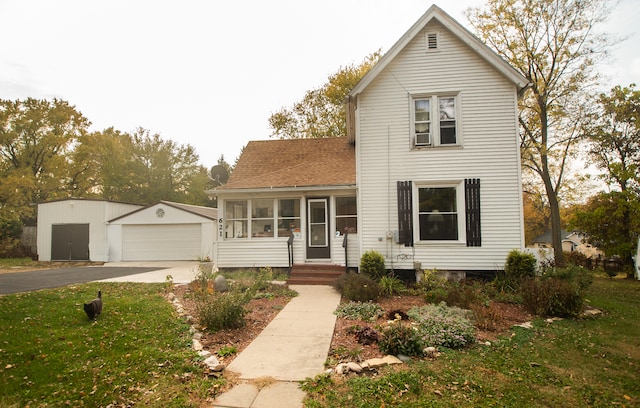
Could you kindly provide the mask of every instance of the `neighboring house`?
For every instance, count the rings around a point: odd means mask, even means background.
[[[561,232],[562,246],[563,252],[578,252],[584,255],[588,258],[597,259],[604,256],[604,252],[586,242],[584,235],[577,231],[572,231],[562,230]],[[543,234],[533,239],[531,245],[527,246],[530,248],[537,248],[552,249],[552,233],[550,229]]]
[[[294,263],[345,264],[344,233],[349,228],[346,264],[357,267],[361,253],[374,249],[385,256],[387,267],[395,269],[432,268],[455,271],[494,271],[502,268],[509,250],[524,248],[517,104],[518,96],[528,85],[526,80],[457,22],[436,6],[432,6],[363,78],[350,93],[347,104],[348,138],[249,142],[227,184],[215,190],[222,217],[218,239],[218,266],[222,268],[241,267],[287,267],[287,238],[293,234]]]
[[[37,237],[38,259],[43,261],[78,260],[86,260],[106,262],[125,261],[191,260],[213,259],[215,252],[215,241],[218,222],[217,217],[217,209],[164,201],[145,207],[138,205],[87,199],[67,199],[38,204],[38,230]]]

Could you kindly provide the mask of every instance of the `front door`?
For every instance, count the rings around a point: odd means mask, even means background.
[[[329,242],[329,198],[312,198],[307,200],[307,259],[327,259],[331,257]]]

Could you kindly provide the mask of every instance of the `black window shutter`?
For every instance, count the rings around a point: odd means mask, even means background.
[[[466,221],[466,230],[467,246],[481,246],[481,232],[480,209],[480,179],[465,179],[465,199]]]
[[[407,247],[413,247],[413,230],[412,207],[412,181],[397,181],[398,216],[399,242]]]

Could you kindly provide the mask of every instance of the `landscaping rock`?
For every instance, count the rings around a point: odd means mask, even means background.
[[[398,357],[397,358],[403,362],[406,363],[410,362],[412,360],[411,357],[404,355],[400,354],[396,356]]]
[[[217,275],[214,280],[214,287],[215,291],[220,292],[224,292],[229,290],[229,288],[228,283],[225,277],[221,275]]]
[[[395,356],[388,355],[384,357],[383,356],[382,361],[387,365],[392,365],[399,364],[403,364],[403,362]]]
[[[225,366],[219,362],[219,361],[216,357],[212,355],[203,361],[203,362],[207,367],[210,370],[215,372],[219,372],[224,370]]]
[[[358,363],[352,362],[348,362],[347,365],[348,369],[353,372],[358,373],[362,372],[362,368]]]

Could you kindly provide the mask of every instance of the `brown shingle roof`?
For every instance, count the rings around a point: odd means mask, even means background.
[[[267,188],[304,187],[317,186],[334,186],[355,185],[356,181],[355,160],[355,149],[344,136],[339,138],[274,140],[256,141],[249,142],[243,151],[227,183],[216,190]]]

